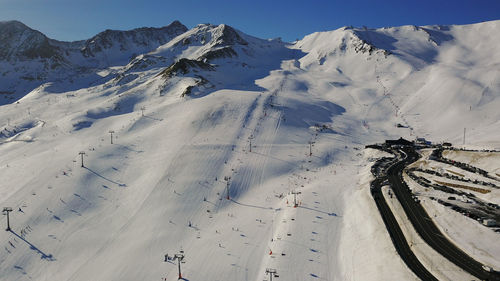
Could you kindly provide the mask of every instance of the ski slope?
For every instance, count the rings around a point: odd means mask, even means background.
[[[87,78],[70,82],[47,81],[14,102],[0,106],[0,164],[0,204],[15,208],[10,215],[12,232],[0,231],[0,280],[177,280],[177,262],[164,262],[164,256],[184,251],[183,276],[185,280],[264,280],[266,268],[275,268],[282,280],[412,280],[416,278],[397,254],[369,192],[371,158],[381,156],[363,146],[390,138],[423,136],[430,140],[461,143],[464,127],[470,128],[466,145],[500,149],[499,126],[499,21],[465,26],[398,27],[385,29],[342,28],[338,30],[311,34],[293,44],[255,38],[235,30],[241,40],[227,40],[227,26],[200,25],[152,51],[138,56],[128,64],[95,70],[102,79],[88,83]],[[197,59],[222,48],[217,42],[231,47],[236,55],[218,57],[209,61],[215,70],[193,67],[168,77],[162,72],[179,58]],[[298,207],[294,209],[292,191],[299,191]],[[145,68],[133,66],[147,62],[154,61]],[[114,131],[114,144],[110,144],[110,130]],[[2,215],[0,225],[6,225],[6,218]],[[85,152],[82,166],[79,152]],[[397,128],[398,123],[409,128]]]

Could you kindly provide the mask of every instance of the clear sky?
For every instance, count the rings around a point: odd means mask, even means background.
[[[189,28],[201,23],[228,24],[248,34],[262,38],[282,37],[286,41],[291,41],[316,31],[334,30],[346,25],[376,27],[408,25],[453,24],[466,24],[500,19],[500,0],[389,0],[385,1],[367,0],[310,0],[306,1],[292,0],[178,0],[49,0],[0,0],[0,21],[9,20],[18,20],[54,39],[69,41],[87,39],[106,29],[117,29],[124,30],[146,26],[160,27],[168,24],[177,19]]]

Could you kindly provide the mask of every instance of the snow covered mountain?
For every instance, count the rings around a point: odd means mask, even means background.
[[[464,26],[429,26],[423,27],[407,26],[377,29],[344,28],[335,31],[316,33],[307,36],[296,45],[308,54],[300,59],[301,67],[309,70],[322,71],[331,74],[336,93],[341,92],[363,91],[369,95],[374,95],[379,105],[388,106],[390,111],[415,130],[415,134],[422,136],[438,132],[451,138],[454,129],[457,137],[464,127],[473,128],[483,126],[493,128],[499,125],[500,114],[492,108],[499,106],[499,61],[496,54],[500,50],[499,37],[493,34],[500,28],[500,21],[496,21]],[[365,114],[367,119],[372,113],[370,104],[368,110]],[[462,124],[457,131],[457,123]],[[387,120],[385,115],[382,123]]]
[[[462,142],[465,127],[467,147],[500,148],[500,21],[461,26],[407,26],[377,29],[345,27],[334,31],[313,33],[294,43],[255,38],[227,25],[201,24],[189,30],[177,21],[163,28],[141,28],[129,31],[105,31],[85,41],[63,42],[53,40],[19,22],[0,22],[0,178],[0,204],[15,208],[10,215],[13,232],[0,232],[0,280],[134,280],[177,279],[177,268],[173,261],[164,262],[164,256],[184,251],[183,276],[189,280],[264,280],[266,268],[276,268],[282,280],[407,280],[416,278],[396,253],[369,192],[370,170],[369,158],[377,156],[362,147],[389,138],[422,136],[434,141]],[[479,224],[471,230],[485,244],[475,245],[477,258],[490,262],[500,251],[497,233],[484,231]],[[432,269],[455,281],[470,278],[444,266]],[[300,191],[298,208],[293,208],[293,191]],[[500,194],[492,192],[491,200],[498,203]],[[7,224],[3,215],[0,225]]]
[[[1,69],[0,84],[0,91],[5,97],[0,103],[11,102],[21,97],[28,92],[44,83],[49,82],[63,81],[70,78],[74,83],[83,80],[84,86],[100,77],[95,74],[100,69],[104,69],[115,66],[125,65],[137,55],[148,52],[169,41],[176,36],[185,32],[187,28],[179,22],[175,21],[169,25],[161,28],[140,28],[128,31],[106,30],[87,40],[72,42],[63,42],[50,39],[38,31],[32,29],[17,21],[0,22],[0,65]]]

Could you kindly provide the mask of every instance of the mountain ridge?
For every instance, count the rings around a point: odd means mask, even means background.
[[[0,92],[5,94],[4,99],[1,103],[16,101],[43,83],[67,80],[100,80],[95,74],[96,69],[101,69],[119,65],[125,65],[137,55],[151,51],[187,30],[179,21],[175,21],[168,25],[160,28],[139,28],[126,31],[106,30],[88,39],[70,42],[59,41],[49,38],[40,32],[29,27],[18,21],[7,21],[0,24]]]

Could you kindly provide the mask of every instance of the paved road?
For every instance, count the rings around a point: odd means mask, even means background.
[[[442,255],[455,264],[472,275],[482,280],[500,280],[500,273],[496,272],[489,272],[483,269],[482,264],[469,256],[444,236],[429,216],[423,207],[413,199],[408,187],[404,182],[402,175],[402,171],[408,164],[417,160],[419,156],[412,147],[405,147],[399,151],[406,156],[405,160],[398,162],[387,169],[387,178],[397,198],[400,202],[406,214],[417,232],[423,239],[426,243]]]
[[[419,261],[412,251],[404,235],[384,197],[381,190],[382,183],[387,180],[387,177],[383,176],[381,177],[377,177],[371,184],[371,193],[380,212],[387,229],[395,247],[398,253],[409,268],[422,280],[437,280]]]

